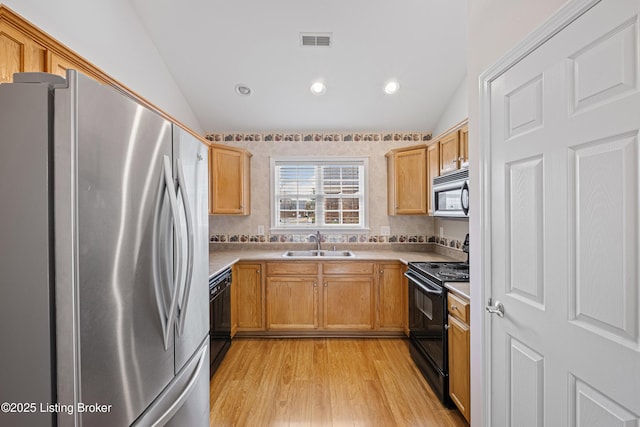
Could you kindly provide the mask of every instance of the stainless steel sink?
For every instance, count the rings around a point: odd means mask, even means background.
[[[283,254],[283,257],[290,258],[314,258],[318,257],[329,258],[344,258],[353,257],[356,255],[351,251],[343,251],[313,250],[306,250],[302,251],[288,251]]]
[[[319,256],[326,257],[336,257],[340,258],[347,257],[351,257],[355,256],[353,252],[349,251],[326,251],[322,250],[324,251],[319,251],[317,255]]]

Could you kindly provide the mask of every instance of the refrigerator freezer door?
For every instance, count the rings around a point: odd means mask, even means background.
[[[56,233],[72,237],[67,248],[60,247],[60,270],[68,272],[72,285],[66,289],[61,281],[57,297],[60,325],[60,342],[76,340],[73,349],[58,346],[61,371],[58,392],[61,403],[77,402],[110,405],[108,413],[88,413],[76,414],[85,426],[129,426],[174,378],[174,351],[172,338],[169,348],[165,351],[158,301],[168,306],[171,296],[171,281],[173,256],[167,190],[160,186],[164,156],[171,157],[171,123],[110,88],[99,84],[81,75],[70,73],[68,89],[56,89],[56,145],[57,167],[70,171],[69,181],[56,184],[56,214],[64,216],[56,224]],[[153,244],[159,244],[165,270],[162,297],[156,298],[153,280]],[[154,239],[153,228],[156,214],[163,218],[161,233]],[[61,425],[70,425],[62,414]],[[62,195],[68,183],[67,199]],[[73,187],[77,187],[77,197],[73,198]],[[65,375],[73,369],[73,376]],[[75,336],[68,337],[70,329]],[[58,153],[70,153],[67,157]]]
[[[132,426],[133,427],[161,426],[172,427],[203,427],[209,425],[209,388],[208,365],[209,352],[208,339],[203,341],[193,356],[178,373],[172,382]]]
[[[175,371],[179,372],[198,348],[209,331],[208,286],[208,166],[207,147],[177,125],[173,125],[173,168],[178,187],[178,199],[182,233],[185,237],[181,248],[176,247],[177,257],[181,258],[186,266],[183,272],[179,297],[179,307],[176,331],[175,352],[176,356]]]

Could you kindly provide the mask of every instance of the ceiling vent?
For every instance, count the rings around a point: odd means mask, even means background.
[[[332,33],[300,33],[301,46],[316,47],[331,47],[332,41]]]

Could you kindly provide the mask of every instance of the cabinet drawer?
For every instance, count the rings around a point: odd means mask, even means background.
[[[469,325],[470,313],[470,302],[464,299],[463,299],[452,293],[448,293],[448,313],[465,323]]]
[[[344,261],[340,262],[323,262],[323,273],[327,275],[347,275],[345,274],[354,275],[370,275],[374,274],[374,264],[367,262],[353,262]]]
[[[317,275],[318,271],[318,264],[314,262],[277,262],[273,263],[267,263],[267,275]]]

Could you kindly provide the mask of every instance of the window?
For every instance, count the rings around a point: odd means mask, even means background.
[[[367,159],[361,158],[354,159],[336,158],[311,159],[307,158],[301,159],[280,158],[271,160],[272,190],[272,229],[294,230],[317,229],[366,230],[366,198],[365,179]]]

